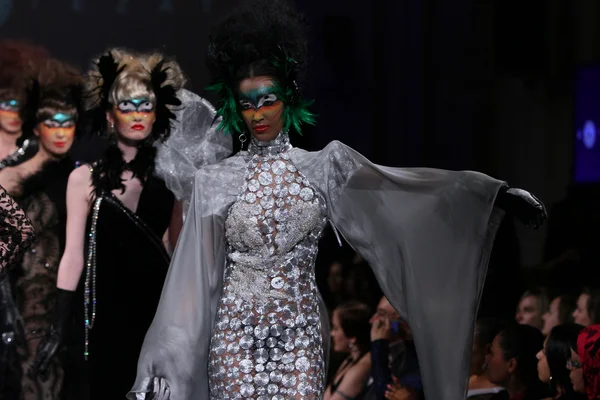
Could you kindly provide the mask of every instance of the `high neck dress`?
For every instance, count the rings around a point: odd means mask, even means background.
[[[187,215],[169,270],[156,314],[141,349],[137,378],[127,398],[139,399],[156,390],[154,377],[162,379],[170,389],[170,398],[195,400],[216,399],[321,399],[324,391],[324,368],[329,340],[328,323],[315,283],[314,264],[318,239],[327,220],[370,265],[388,300],[413,329],[426,398],[459,400],[465,397],[474,323],[494,236],[504,213],[493,205],[503,182],[474,171],[448,171],[425,168],[395,168],[377,165],[336,140],[317,153],[291,147],[284,132],[272,142],[251,142],[249,149],[196,172]]]
[[[244,182],[236,202],[231,206],[225,225],[227,244],[227,260],[223,293],[218,309],[216,327],[211,346],[209,374],[210,378],[211,399],[267,399],[318,398],[324,387],[324,360],[319,311],[319,298],[315,277],[314,265],[320,236],[326,223],[325,203],[308,180],[298,170],[290,158],[289,152],[291,148],[287,134],[282,133],[272,142],[259,142],[253,139],[248,150],[250,157],[246,167]]]

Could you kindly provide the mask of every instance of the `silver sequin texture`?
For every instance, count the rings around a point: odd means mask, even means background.
[[[252,142],[248,150],[252,156],[248,163],[244,184],[236,202],[231,207],[225,224],[228,247],[228,260],[225,272],[225,282],[212,341],[209,368],[211,399],[319,399],[324,389],[324,358],[320,324],[318,298],[314,269],[318,241],[326,222],[324,201],[291,161],[288,153],[291,148],[287,135],[282,133],[273,142],[265,143]]]

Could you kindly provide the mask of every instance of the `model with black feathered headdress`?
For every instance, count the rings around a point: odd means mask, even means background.
[[[73,143],[80,114],[82,86],[83,81],[78,71],[65,63],[52,59],[48,59],[39,65],[38,73],[30,83],[21,101],[20,114],[24,135],[37,138],[37,152],[27,160],[0,170],[0,182],[23,208],[37,234],[37,240],[11,272],[11,279],[0,283],[0,322],[0,334],[13,336],[13,341],[0,343],[0,363],[6,370],[2,372],[4,387],[1,392],[8,398],[11,391],[18,392],[21,399],[58,398],[62,388],[63,368],[58,358],[51,363],[43,380],[28,373],[34,360],[37,347],[44,334],[49,332],[57,297],[55,284],[60,258],[64,249],[66,218],[66,192],[67,182],[74,165],[68,153]]]
[[[143,338],[143,332],[150,322],[169,261],[168,246],[162,240],[175,242],[181,215],[176,206],[174,196],[154,173],[155,145],[169,137],[175,108],[182,104],[176,94],[184,85],[185,79],[178,64],[160,54],[139,54],[121,49],[111,49],[97,59],[85,79],[84,101],[85,110],[80,129],[93,134],[108,135],[109,145],[103,157],[93,165],[82,165],[71,173],[66,189],[68,220],[66,235],[66,247],[58,267],[58,304],[51,329],[38,349],[34,372],[42,377],[48,373],[66,334],[73,336],[80,349],[71,361],[77,367],[72,372],[83,374],[78,380],[89,384],[78,388],[89,392],[77,398],[114,398],[120,391],[104,384],[108,375],[127,381],[128,372],[135,368],[137,352]],[[121,392],[126,390],[125,384],[121,382]]]
[[[291,146],[288,136],[301,133],[302,125],[315,122],[298,87],[298,77],[306,58],[303,18],[284,0],[248,0],[211,32],[207,61],[214,79],[211,86],[220,96],[219,112],[223,128],[249,142],[247,149],[217,164],[202,168],[197,174],[189,212],[173,258],[158,308],[140,355],[137,378],[128,398],[178,399],[321,399],[325,394],[325,374],[329,340],[328,321],[316,286],[314,267],[319,237],[328,220],[370,264],[389,300],[413,329],[427,398],[459,400],[464,397],[471,349],[470,338],[492,241],[502,213],[494,206],[501,205],[529,224],[541,223],[545,217],[544,206],[527,192],[507,188],[504,183],[476,172],[379,167],[338,141],[313,154]],[[327,396],[356,396],[346,380]]]
[[[22,122],[19,115],[27,87],[38,72],[39,68],[49,56],[44,48],[23,41],[7,40],[0,40],[0,170],[8,166],[16,165],[32,156],[36,151],[35,138],[23,133]]]

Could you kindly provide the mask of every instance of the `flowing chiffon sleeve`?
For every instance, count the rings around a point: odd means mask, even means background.
[[[408,169],[377,166],[350,148],[338,142],[334,142],[321,152],[311,153],[298,150],[294,156],[294,161],[309,180],[318,186],[326,199],[330,221],[351,246],[369,262],[386,296],[394,307],[411,326],[419,360],[426,398],[435,399],[462,400],[466,394],[474,325],[494,238],[504,212],[494,207],[495,196],[504,183],[477,172],[464,171],[460,172],[420,168]]]
[[[189,210],[172,259],[154,319],[146,335],[139,359],[135,384],[127,396],[130,399],[145,399],[145,393],[152,392],[152,381],[154,377],[164,378],[168,383],[172,399],[209,399],[208,371],[209,347],[218,304],[221,294],[226,256],[224,222],[230,204],[234,202],[242,183],[245,163],[240,157],[232,157],[218,164],[201,169],[197,172],[191,196]]]
[[[5,189],[0,186],[0,280],[4,277],[11,265],[19,261],[24,251],[30,246],[34,239],[34,231],[31,223],[24,212],[8,194]]]
[[[203,166],[214,164],[231,155],[232,151],[232,137],[218,129],[219,120],[215,120],[216,112],[213,106],[205,99],[187,90],[181,90],[177,95],[183,104],[175,111],[176,119],[173,123],[172,133],[164,144],[159,145],[156,160],[156,172],[165,182],[167,186],[174,194],[177,199],[183,203],[184,213],[190,201],[196,172]]]

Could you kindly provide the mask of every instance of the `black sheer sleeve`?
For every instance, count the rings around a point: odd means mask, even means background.
[[[34,231],[31,223],[24,212],[8,194],[5,189],[0,186],[0,280],[7,272],[9,267],[20,259],[23,253],[29,246],[34,239]]]

